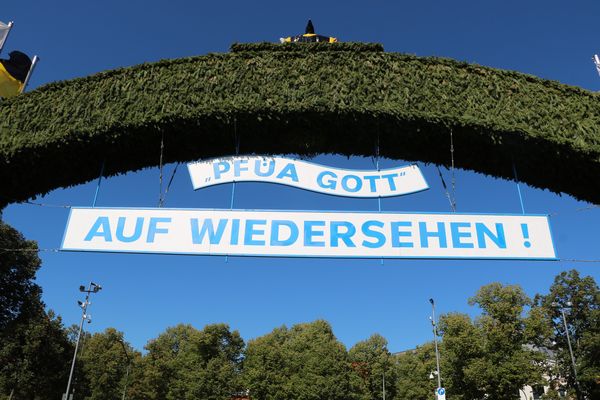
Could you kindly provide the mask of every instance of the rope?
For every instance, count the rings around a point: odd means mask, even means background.
[[[61,249],[55,248],[40,248],[36,249],[26,248],[0,248],[0,252],[53,252],[57,253],[62,252]],[[586,263],[600,263],[600,259],[568,259],[557,259],[551,261],[558,262],[563,262]],[[528,261],[532,262],[539,263],[539,260],[523,259],[519,261]],[[68,251],[71,252],[85,252],[80,250],[78,250]],[[462,260],[475,261],[479,261],[475,259],[472,260],[464,259]],[[425,260],[426,258],[422,258]]]
[[[236,157],[239,153],[240,143],[240,139],[237,132],[237,117],[234,117],[234,131],[235,153]],[[233,210],[234,205],[235,193],[236,184],[235,179],[232,183],[232,187],[230,205],[230,210]],[[228,263],[228,255],[226,255],[225,260],[226,263]]]
[[[517,189],[518,194],[522,212],[522,214],[525,214],[524,204],[522,194],[520,188],[519,181],[517,173],[516,166],[514,160],[513,161],[513,171],[516,183]]]
[[[591,205],[589,206],[575,209],[573,212],[580,212],[589,211],[594,209],[600,207],[600,205]],[[562,213],[557,212],[554,212],[547,214],[551,217],[557,216],[563,214],[564,214],[564,212]]]
[[[33,249],[27,248],[16,248],[18,249],[10,248],[0,248],[1,253],[2,252],[53,252],[60,252],[60,249],[54,248]]]
[[[377,134],[377,141],[375,153],[376,161],[376,166],[377,172],[380,172],[379,162],[380,158],[380,142],[379,131]],[[382,197],[378,196],[378,209],[380,213],[382,211],[381,204],[381,198]]]
[[[54,204],[40,203],[28,201],[21,201],[23,202],[18,202],[18,204],[24,204],[37,206],[46,207],[61,208],[65,208],[69,209],[73,207],[74,206],[68,205],[60,205]]]
[[[453,135],[453,131],[451,127],[450,129],[450,142],[451,164],[451,174],[452,196],[452,208],[455,213],[456,211],[456,198],[455,191],[456,193],[455,186],[456,188],[455,169],[454,152]]]
[[[379,164],[380,154],[380,141],[379,128],[379,124],[378,122],[377,129],[377,140],[375,152],[376,162],[376,167],[378,174],[380,170]],[[377,201],[378,199],[378,210],[381,214],[382,209],[381,204],[381,196],[378,196]],[[384,259],[382,257],[380,260],[380,263],[383,267],[384,263]]]
[[[240,141],[240,139],[237,133],[237,119],[238,118],[234,117],[234,130],[235,152],[235,156],[239,155]],[[232,210],[234,205],[234,200],[236,184],[235,179],[232,184],[232,188],[230,205],[230,209]]]
[[[163,184],[163,164],[164,142],[164,132],[165,131],[161,132],[160,154],[159,163],[159,197],[158,206],[160,209],[163,205],[163,192],[162,188]]]
[[[452,212],[456,212],[456,188],[455,167],[454,150],[453,135],[453,131],[451,127],[449,128],[450,136],[450,145],[451,167],[451,178],[452,196],[450,193],[447,186],[442,174],[441,169],[437,166],[438,171],[445,193],[450,205]]]
[[[447,188],[447,186],[444,179],[440,169],[438,165],[437,168],[446,196],[449,202],[451,208],[453,212],[456,212],[456,210],[454,202],[452,200]]]
[[[101,167],[97,185],[93,201],[93,203],[92,207],[95,208],[97,199],[98,196],[101,183],[103,174],[104,174],[105,160],[102,161]]]
[[[164,194],[163,203],[166,202],[166,198],[172,183],[175,175],[177,171],[178,167],[181,163],[177,163],[174,169],[168,184],[166,189],[165,190]]]

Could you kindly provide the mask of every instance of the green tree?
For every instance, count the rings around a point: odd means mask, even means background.
[[[35,275],[41,264],[37,251],[37,243],[28,241],[16,230],[0,221],[0,395],[4,394],[16,398],[36,399],[59,398],[66,384],[68,370],[66,366],[73,351],[60,318],[51,311],[47,313],[41,300],[41,289],[34,283]]]
[[[68,368],[73,352],[73,348],[67,337],[66,332],[59,317],[55,316],[53,312],[44,312],[42,303],[38,303],[35,310],[29,310],[26,318],[19,317],[11,322],[0,334],[0,393],[7,395],[13,394],[15,399],[59,399],[64,391],[68,376]]]
[[[572,346],[576,361],[577,375],[580,389],[578,395],[578,399],[589,398],[600,398],[600,291],[594,279],[589,276],[581,277],[577,270],[561,272],[555,279],[547,295],[537,295],[534,302],[550,317],[552,329],[552,338],[555,343],[555,349],[559,366],[560,374],[567,379],[568,388],[576,389],[572,364],[568,348],[567,337],[562,317],[561,310],[564,310]]]
[[[253,399],[266,400],[284,399],[289,400],[341,400],[351,398],[350,383],[350,367],[345,346],[335,338],[330,325],[325,321],[319,320],[312,323],[298,324],[289,329],[285,327],[278,328],[269,334],[253,340],[248,343],[244,365],[244,381]]]
[[[201,332],[190,325],[181,324],[166,330],[156,339],[149,342],[146,348],[148,352],[139,363],[134,364],[135,369],[140,368],[141,373],[135,373],[130,392],[132,398],[147,399],[165,399],[169,400],[182,399],[204,399],[208,400],[229,399],[231,395],[241,389],[239,379],[244,342],[237,331],[231,332],[228,326],[224,324],[207,325]]]
[[[33,241],[28,241],[16,230],[0,220],[0,331],[6,328],[7,324],[19,316],[25,306],[29,303],[38,301],[41,291],[38,285],[34,284],[35,274],[41,264],[37,251],[37,244]]]
[[[524,316],[525,307],[531,304],[530,300],[519,286],[504,286],[499,283],[493,283],[482,287],[469,303],[480,307],[483,313],[473,322],[467,315],[453,314],[442,317],[440,321],[440,332],[443,337],[443,375],[449,378],[447,382],[448,392],[453,398],[472,399],[487,397],[500,400],[519,398],[519,390],[526,385],[542,384],[542,363],[545,357],[542,353],[531,346],[530,335],[537,336],[537,331],[545,325],[536,319]]]
[[[473,399],[481,399],[485,394],[485,389],[473,373],[471,366],[477,360],[486,359],[484,348],[485,334],[471,319],[467,314],[449,313],[440,317],[438,333],[444,338],[440,351],[442,381],[447,390],[449,397],[466,400]]]
[[[394,359],[387,347],[387,340],[380,335],[374,334],[369,339],[357,343],[349,350],[348,357],[355,374],[360,380],[361,391],[366,395],[361,398],[372,400],[383,398],[383,379],[385,373],[385,382],[386,398],[394,398],[395,393],[396,371],[394,367]]]
[[[78,358],[84,378],[86,388],[79,388],[77,392],[81,394],[85,393],[85,400],[107,400],[121,398],[125,384],[125,380],[130,363],[135,357],[139,357],[139,353],[135,352],[130,345],[124,342],[122,333],[113,328],[108,328],[103,332],[94,334],[85,338],[82,344],[82,350]]]
[[[400,400],[430,400],[433,396],[434,391],[437,386],[437,381],[435,376],[433,375],[436,370],[436,365],[434,344],[430,342],[413,350],[409,350],[396,355],[395,359],[396,379],[395,383],[396,395],[394,398]]]

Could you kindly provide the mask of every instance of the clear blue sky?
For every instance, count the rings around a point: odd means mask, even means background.
[[[529,1],[379,2],[352,1],[313,3],[225,1],[221,2],[107,0],[100,2],[65,1],[51,2],[10,2],[2,6],[1,21],[16,21],[3,55],[15,48],[42,57],[31,83],[31,88],[53,81],[85,76],[109,69],[165,59],[228,51],[231,42],[277,41],[279,37],[300,33],[310,17],[318,33],[335,36],[344,41],[381,42],[387,51],[447,57],[499,68],[510,69],[598,91],[600,82],[590,58],[600,51],[598,32],[599,1],[584,0],[575,2],[533,0]],[[91,308],[93,323],[85,327],[96,332],[111,326],[125,332],[126,339],[139,349],[169,326],[185,321],[201,328],[207,323],[226,322],[248,339],[265,334],[275,327],[322,318],[330,321],[338,338],[349,347],[376,332],[387,337],[392,352],[410,348],[431,339],[429,296],[436,299],[439,313],[454,311],[478,314],[466,301],[481,286],[493,281],[521,285],[530,296],[547,290],[557,272],[575,267],[600,282],[600,263],[505,261],[386,260],[383,265],[377,260],[257,258],[243,257],[220,257],[42,252],[43,265],[37,276],[47,306],[58,312],[67,324],[77,323],[80,317],[78,285],[94,280],[105,287],[94,299]],[[560,259],[600,259],[599,239],[600,209],[567,196],[522,186],[527,213],[552,213],[551,222]],[[237,184],[234,207],[245,209],[377,210],[377,200],[356,200],[332,197],[268,184]],[[521,212],[515,183],[464,171],[456,171],[456,198],[460,212],[517,213]],[[158,167],[103,180],[97,205],[115,207],[155,207],[158,200]],[[68,213],[64,208],[11,205],[4,212],[4,219],[46,249],[59,248]],[[232,186],[226,185],[193,192],[186,168],[180,166],[166,201],[166,207],[229,208]],[[421,193],[382,201],[383,211],[450,211],[435,167],[420,164],[432,189]],[[57,190],[36,201],[51,204],[91,206],[97,182],[91,182],[77,187]],[[373,168],[372,159],[319,156],[315,161],[344,168]],[[382,160],[382,169],[404,164],[400,161]],[[169,177],[174,165],[168,165],[165,173]]]

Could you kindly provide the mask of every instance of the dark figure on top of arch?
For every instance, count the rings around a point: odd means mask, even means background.
[[[280,42],[283,43],[309,42],[317,42],[332,43],[337,42],[337,38],[320,35],[315,34],[313,25],[311,20],[309,20],[305,30],[305,34],[297,35],[284,38],[280,38]]]

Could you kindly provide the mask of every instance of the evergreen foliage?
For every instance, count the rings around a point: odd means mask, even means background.
[[[568,193],[580,199],[599,203],[600,151],[600,95],[516,72],[496,70],[453,60],[383,52],[380,45],[356,43],[310,44],[235,44],[230,53],[163,61],[105,72],[85,78],[53,83],[0,104],[0,175],[3,185],[0,202],[4,204],[96,178],[102,162],[106,160],[106,176],[155,165],[162,134],[165,138],[165,162],[183,161],[234,153],[234,129],[241,139],[241,153],[314,155],[320,153],[334,153],[371,156],[378,137],[382,156],[447,164],[449,159],[449,132],[453,130],[456,166],[511,179],[515,162],[520,178],[531,185]]]

